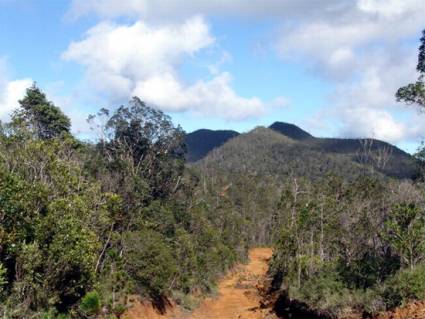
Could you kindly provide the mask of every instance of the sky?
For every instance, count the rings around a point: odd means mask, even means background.
[[[414,152],[425,137],[425,115],[415,107],[397,103],[394,97],[397,88],[417,79],[416,66],[420,33],[425,27],[425,0],[140,0],[0,0],[0,119],[6,122],[29,86],[35,81],[48,97],[72,119],[74,133],[83,138],[90,135],[86,117],[103,107],[113,109],[128,102],[132,96],[137,96],[153,107],[161,109],[188,132],[201,128],[230,129],[245,132],[257,126],[267,126],[276,121],[294,123],[318,137],[372,137],[390,142],[409,152]]]

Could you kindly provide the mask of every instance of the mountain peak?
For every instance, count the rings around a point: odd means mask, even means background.
[[[295,140],[304,140],[313,138],[313,136],[307,132],[303,130],[297,126],[293,124],[281,122],[274,122],[273,124],[269,126],[269,128],[286,136]]]
[[[190,163],[198,160],[204,157],[211,150],[220,146],[226,142],[230,139],[239,135],[239,133],[235,131],[231,130],[218,130],[200,129],[186,135],[186,140],[185,140],[188,150],[187,159]]]

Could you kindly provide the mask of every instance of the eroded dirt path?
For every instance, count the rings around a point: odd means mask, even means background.
[[[264,281],[268,266],[268,262],[272,255],[272,250],[269,248],[256,248],[249,251],[249,263],[246,265],[241,265],[219,283],[218,292],[218,297],[205,299],[197,309],[184,319],[264,319],[268,317],[268,309],[261,309],[261,298],[259,291]]]
[[[150,304],[139,302],[135,303],[126,314],[123,318],[130,319],[235,319],[266,319],[277,318],[270,314],[270,309],[261,309],[261,296],[259,292],[263,285],[268,268],[268,263],[273,251],[269,248],[255,248],[250,250],[249,255],[249,262],[245,265],[240,265],[220,281],[217,296],[208,298],[202,301],[199,307],[191,313],[185,312],[171,305],[166,309],[165,313],[160,313]]]

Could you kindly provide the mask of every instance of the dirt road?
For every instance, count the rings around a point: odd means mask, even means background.
[[[205,299],[196,310],[191,313],[184,312],[175,307],[170,306],[164,314],[160,313],[153,308],[151,304],[137,303],[128,311],[124,318],[129,319],[234,319],[257,319],[276,318],[269,314],[269,309],[260,309],[261,301],[261,297],[259,293],[259,289],[263,283],[268,267],[268,262],[272,255],[272,250],[269,248],[255,248],[250,250],[249,255],[249,262],[245,265],[240,265],[219,282],[218,291],[217,296]]]
[[[258,292],[268,268],[268,261],[271,257],[273,251],[269,248],[255,248],[250,251],[249,256],[250,260],[248,264],[240,266],[236,269],[219,283],[219,295],[215,298],[208,298],[201,303],[200,307],[187,317],[187,319],[266,319],[268,310],[260,309],[261,297]]]
[[[268,262],[272,255],[272,250],[269,248],[256,248],[249,251],[249,262],[245,265],[240,265],[219,282],[218,291],[217,296],[205,299],[195,311],[189,313],[172,304],[166,307],[166,311],[162,313],[148,302],[135,302],[123,318],[128,319],[277,319],[276,315],[272,314],[270,309],[261,309],[261,302],[262,298],[259,293],[265,280],[265,276],[268,268]],[[377,315],[375,319],[425,319],[425,302],[412,302],[407,306]],[[350,318],[360,318],[363,316],[354,314]]]

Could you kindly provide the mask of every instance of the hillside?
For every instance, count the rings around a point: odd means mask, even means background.
[[[390,177],[401,179],[413,179],[416,174],[416,167],[415,162],[411,155],[388,143],[379,140],[367,139],[317,138],[293,124],[275,122],[267,129],[263,128],[241,135],[233,131],[221,131],[201,130],[188,134],[186,139],[188,151],[187,161],[194,162],[207,156],[206,163],[218,161],[220,166],[239,171],[244,168],[249,168],[250,171],[275,175],[296,175],[317,177],[332,173],[345,176],[353,176],[365,171],[375,171]],[[239,165],[243,159],[244,165]]]
[[[215,130],[201,129],[188,134],[187,133],[185,141],[187,148],[187,153],[186,157],[187,161],[192,162],[196,161],[206,156],[208,152],[215,148],[220,146],[230,139],[234,137],[239,135],[239,133],[235,131],[229,130]]]
[[[143,311],[156,315],[156,309],[163,315],[170,305],[179,305],[181,309],[194,309],[193,318],[224,318],[237,316],[262,319],[263,302],[279,316],[296,318],[284,312],[307,309],[332,318],[343,318],[344,313],[373,314],[390,310],[413,299],[422,300],[424,295],[425,250],[406,249],[399,243],[409,243],[410,247],[424,247],[425,220],[424,183],[384,178],[382,172],[390,166],[393,155],[410,160],[409,156],[387,144],[372,140],[360,140],[360,151],[355,150],[356,140],[317,139],[291,125],[279,125],[280,132],[261,126],[244,135],[234,132],[214,133],[209,145],[202,140],[202,134],[209,137],[212,132],[200,131],[194,140],[199,146],[223,144],[192,165],[186,165],[182,151],[184,132],[165,114],[148,106],[135,96],[129,104],[110,111],[103,109],[91,119],[108,137],[97,142],[82,142],[71,134],[71,120],[34,85],[27,92],[11,122],[0,127],[0,317],[13,319],[30,318],[123,318],[123,313],[133,311],[134,301],[139,300]],[[254,247],[274,247],[267,274],[270,294],[261,299],[256,288],[262,286],[255,276],[263,276],[267,264],[250,253]],[[242,273],[221,278],[237,265],[250,260]],[[215,300],[207,299],[217,288],[221,295]]]
[[[303,143],[291,139],[268,128],[259,127],[248,133],[239,135],[218,148],[209,153],[199,164],[200,166],[209,167],[234,173],[251,174],[258,176],[271,176],[275,177],[290,176],[300,176],[315,179],[322,177],[330,173],[335,173],[342,176],[351,178],[364,173],[372,174],[372,168],[352,161],[348,156],[341,154],[331,154]]]
[[[313,136],[307,132],[303,130],[297,126],[296,125],[282,122],[274,122],[273,124],[268,127],[271,129],[295,140],[304,140],[313,138]]]

